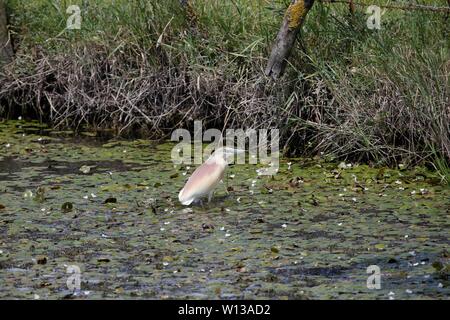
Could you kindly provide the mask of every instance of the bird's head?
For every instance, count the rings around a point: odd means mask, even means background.
[[[234,156],[240,154],[245,153],[245,150],[232,148],[228,147],[220,147],[215,150],[211,157],[223,159],[227,164],[229,164],[234,160]]]

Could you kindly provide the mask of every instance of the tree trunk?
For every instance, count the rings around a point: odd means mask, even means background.
[[[281,28],[278,33],[277,37],[273,46],[269,60],[265,72],[265,74],[274,78],[275,79],[279,78],[283,73],[287,63],[287,60],[295,43],[296,38],[302,26],[307,14],[311,8],[315,0],[292,0],[292,1],[286,12]]]
[[[7,26],[7,22],[6,7],[4,0],[0,0],[0,64],[7,63],[11,61],[13,57],[13,51]]]

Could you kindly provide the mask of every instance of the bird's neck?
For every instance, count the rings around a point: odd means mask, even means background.
[[[227,160],[226,162],[222,155],[212,155],[208,160],[208,162],[215,163],[219,165],[224,168],[226,168],[228,165]]]

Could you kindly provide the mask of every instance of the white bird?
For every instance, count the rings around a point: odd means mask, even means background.
[[[184,205],[189,205],[194,201],[204,196],[208,195],[208,202],[210,202],[215,188],[222,179],[225,171],[228,165],[228,161],[236,154],[243,153],[244,150],[235,149],[227,147],[220,147],[200,166],[192,174],[183,188],[179,193],[178,197],[180,202]]]

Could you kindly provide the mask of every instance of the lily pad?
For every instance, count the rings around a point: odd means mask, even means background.
[[[69,212],[71,212],[73,209],[73,203],[71,202],[66,202],[61,206],[61,210],[66,213]]]

